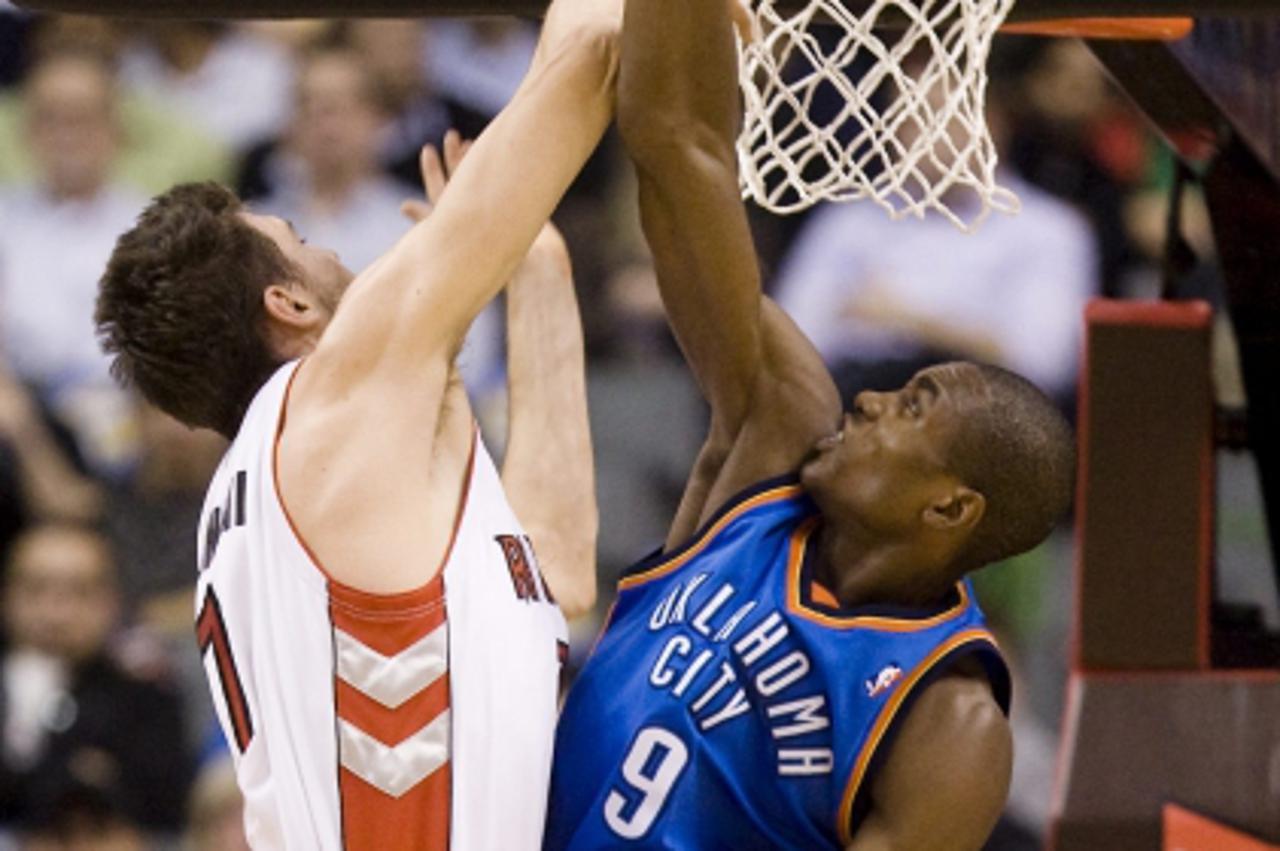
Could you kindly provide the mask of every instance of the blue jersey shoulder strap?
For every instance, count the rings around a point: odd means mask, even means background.
[[[716,511],[688,541],[669,552],[658,550],[624,571],[618,590],[623,591],[667,577],[678,571],[710,547],[716,545],[718,536],[726,529],[749,515],[755,520],[763,517],[784,523],[791,518],[812,514],[814,510],[799,482],[799,477],[793,474],[768,479],[747,488],[730,499]]]

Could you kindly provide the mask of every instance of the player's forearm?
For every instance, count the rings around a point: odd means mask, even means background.
[[[460,314],[457,329],[460,333],[517,269],[539,231],[598,142],[612,116],[612,91],[616,65],[616,41],[597,32],[567,42],[538,70],[532,73],[525,88],[484,132],[451,181],[451,188],[425,226],[435,225],[433,239],[425,240],[421,260],[446,259],[450,268],[451,289],[442,300]],[[487,238],[474,239],[477,226],[483,228]]]
[[[687,159],[672,160],[661,174],[639,173],[641,218],[645,236],[653,254],[659,288],[670,325],[712,411],[713,439],[732,441],[737,430],[748,417],[759,382],[764,378],[761,315],[762,296],[758,270],[745,211],[739,198],[735,173],[716,158],[696,154]]]
[[[740,118],[736,69],[736,52],[729,10],[729,0],[628,0],[623,22],[621,66],[619,76],[618,126],[626,147],[638,166],[660,177],[667,172],[667,161],[690,149],[701,149],[733,162],[734,139]]]
[[[533,541],[545,576],[565,615],[571,617],[591,609],[596,593],[595,561],[597,522],[592,449],[587,412],[583,337],[568,259],[561,245],[543,246],[541,240],[507,289],[509,418],[507,450],[503,467],[504,484],[511,503]]]

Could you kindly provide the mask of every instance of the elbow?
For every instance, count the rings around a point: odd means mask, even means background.
[[[620,66],[621,50],[621,40],[620,21],[605,19],[584,26],[577,34],[576,40],[582,50],[588,53],[594,61],[598,62],[603,67],[603,75],[609,90],[613,91],[616,86],[617,73]]]
[[[597,585],[594,537],[590,546],[582,546],[561,550],[557,554],[565,560],[555,570],[544,572],[544,576],[562,613],[567,620],[573,620],[591,612],[594,608],[597,600]]]
[[[557,602],[566,620],[572,621],[589,613],[594,609],[597,599],[597,590],[593,570],[589,581],[583,581],[563,590],[557,597]]]
[[[709,122],[676,113],[668,115],[651,110],[626,110],[621,103],[618,118],[619,133],[630,156],[641,174],[653,176],[680,175],[682,183],[686,177],[711,174],[737,176],[737,158],[734,140]]]
[[[597,598],[596,553],[598,522],[593,504],[589,510],[584,506],[575,511],[567,511],[565,515],[573,518],[572,522],[547,525],[525,524],[526,531],[532,539],[542,575],[547,587],[566,619],[572,620],[589,612],[594,608]]]

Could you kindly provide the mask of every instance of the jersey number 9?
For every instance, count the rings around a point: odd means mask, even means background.
[[[604,818],[611,830],[624,839],[637,840],[647,833],[660,813],[670,792],[688,760],[688,751],[682,740],[670,731],[660,727],[645,727],[637,735],[621,767],[623,779],[629,788],[622,790],[616,788],[611,790],[604,803]]]

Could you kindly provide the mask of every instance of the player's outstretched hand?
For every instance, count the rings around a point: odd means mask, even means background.
[[[425,190],[426,200],[410,199],[402,202],[400,209],[403,214],[415,223],[427,218],[444,193],[450,179],[471,147],[472,141],[463,139],[455,129],[449,129],[443,140],[443,152],[430,144],[423,146],[420,156],[420,168]],[[568,275],[569,263],[569,253],[564,240],[558,229],[551,222],[547,222],[535,240],[524,262],[525,267],[531,264],[547,264],[550,268],[561,269]]]
[[[471,146],[471,140],[463,140],[457,130],[451,128],[445,135],[443,142],[443,154],[433,145],[424,145],[420,154],[420,169],[426,192],[426,200],[412,199],[404,201],[400,208],[402,213],[415,223],[424,220],[443,195],[449,179],[455,172]]]

